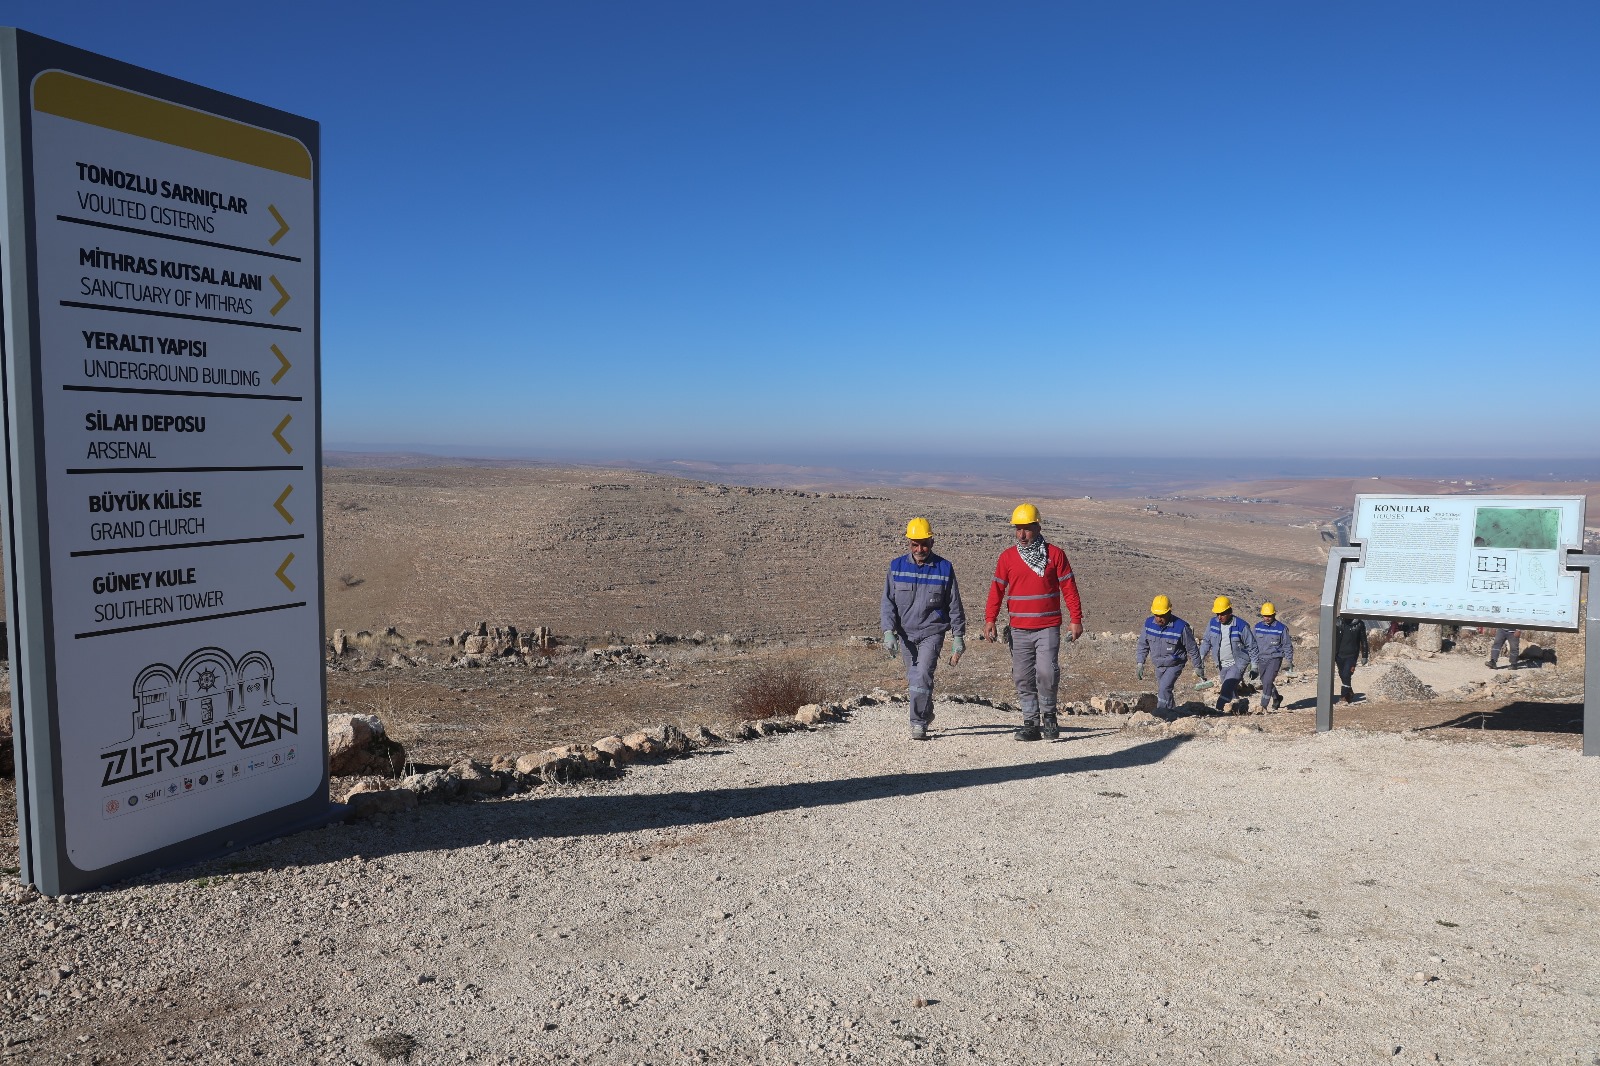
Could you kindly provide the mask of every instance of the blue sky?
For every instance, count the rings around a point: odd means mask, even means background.
[[[321,121],[324,434],[329,445],[384,442],[564,457],[688,457],[780,461],[850,453],[885,456],[1600,456],[1600,430],[1588,411],[1600,390],[1600,3],[1233,3],[653,2],[221,5],[11,1],[0,21]]]

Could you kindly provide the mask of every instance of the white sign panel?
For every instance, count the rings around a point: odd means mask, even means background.
[[[34,791],[34,805],[53,805],[64,883],[310,800],[325,803],[320,540],[317,211],[313,143],[208,109],[181,94],[150,93],[80,69],[41,70],[25,84],[31,205],[35,413],[33,451],[43,523],[46,680],[54,721],[33,720],[30,736],[53,747],[54,796]]]
[[[1391,618],[1413,618],[1489,625],[1576,629],[1578,620],[1579,574],[1564,570],[1566,551],[1582,547],[1585,498],[1561,496],[1419,496],[1359,495],[1351,537],[1364,547],[1364,563],[1348,569],[1340,613]]]

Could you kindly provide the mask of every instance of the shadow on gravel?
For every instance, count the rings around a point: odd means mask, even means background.
[[[1475,711],[1462,714],[1452,719],[1420,727],[1418,731],[1455,728],[1561,733],[1581,733],[1583,722],[1583,704],[1568,702],[1548,702],[1518,701],[1489,711]]]
[[[1009,735],[1015,732],[1016,726],[1009,725],[982,724],[978,725],[944,728],[936,725],[930,739],[936,740],[944,736],[990,736]],[[1056,743],[1102,736],[1121,731],[1119,728],[1061,726],[1062,737]],[[1070,733],[1078,736],[1065,736]]]
[[[498,843],[504,840],[620,833],[649,829],[697,826],[791,810],[807,809],[1089,772],[1147,766],[1159,762],[1192,738],[1186,735],[1149,740],[1115,752],[1044,760],[1021,764],[896,774],[761,786],[639,795],[587,791],[557,794],[529,801],[487,804],[474,808],[484,816],[463,832],[462,844]],[[448,847],[424,832],[416,839],[396,820],[383,834],[383,842],[375,846],[371,834],[341,845],[368,857]],[[437,812],[423,811],[413,816],[425,822]]]

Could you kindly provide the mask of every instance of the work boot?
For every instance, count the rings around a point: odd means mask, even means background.
[[[919,724],[912,724],[910,727],[910,739],[914,741],[924,741],[928,739],[926,726]]]
[[[1041,731],[1037,722],[1025,720],[1022,726],[1015,731],[1014,739],[1018,741],[1037,741],[1041,739]]]
[[[1498,669],[1495,659],[1485,659],[1485,666],[1492,671]]]
[[[1060,733],[1057,717],[1054,713],[1043,714],[1040,729],[1040,735],[1042,739],[1051,740],[1059,739]]]
[[[1274,696],[1271,709],[1275,711],[1281,708],[1284,699],[1281,693]]]
[[[1341,698],[1344,703],[1348,704],[1354,702],[1354,696],[1353,689],[1348,686],[1343,686],[1341,690]]]

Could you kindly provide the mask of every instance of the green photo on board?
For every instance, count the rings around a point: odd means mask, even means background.
[[[1474,546],[1509,549],[1556,550],[1560,542],[1560,510],[1556,508],[1514,508],[1480,507],[1477,511],[1474,533]]]

